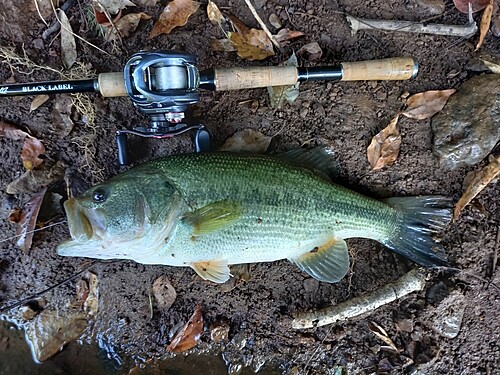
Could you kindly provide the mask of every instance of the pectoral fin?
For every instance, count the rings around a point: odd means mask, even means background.
[[[333,283],[340,281],[347,273],[349,268],[349,256],[346,242],[343,240],[332,239],[324,244],[309,251],[296,258],[289,259],[292,263],[296,264],[299,268],[318,280],[326,282]]]
[[[225,260],[209,260],[211,261],[196,262],[189,264],[194,270],[202,279],[211,281],[217,283],[223,283],[227,281],[230,277],[230,273],[227,261]]]
[[[225,200],[223,201],[218,201],[200,208],[192,212],[187,213],[184,217],[185,222],[193,226],[193,235],[195,236],[209,233],[228,226],[240,218],[243,210],[240,203]]]

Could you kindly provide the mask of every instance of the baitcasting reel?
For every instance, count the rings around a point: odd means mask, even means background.
[[[405,80],[415,77],[418,72],[418,66],[413,59],[404,57],[355,62],[344,62],[336,67],[301,67],[285,66],[237,67],[209,69],[200,72],[197,68],[197,59],[194,55],[173,51],[157,51],[155,52],[140,52],[133,55],[125,66],[123,73],[102,73],[95,79],[68,81],[57,81],[0,85],[0,96],[9,96],[87,92],[98,92],[105,97],[129,96],[139,111],[149,116],[149,123],[143,126],[117,131],[118,162],[122,165],[127,164],[127,134],[151,138],[169,138],[191,130],[195,132],[194,141],[197,152],[209,151],[211,147],[210,135],[205,126],[188,119],[186,113],[190,105],[199,103],[199,89],[218,91],[287,85],[292,85],[298,82],[324,80],[333,81],[382,80]]]

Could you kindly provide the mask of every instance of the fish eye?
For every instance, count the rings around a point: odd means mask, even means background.
[[[107,192],[103,189],[99,188],[95,190],[94,191],[92,194],[92,198],[95,203],[104,203],[106,200],[108,196]]]

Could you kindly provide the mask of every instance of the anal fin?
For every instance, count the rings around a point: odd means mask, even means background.
[[[210,260],[208,261],[194,262],[190,264],[191,267],[202,279],[211,281],[217,283],[223,283],[227,281],[230,277],[230,273],[227,261],[225,260]]]
[[[347,273],[349,269],[349,256],[346,242],[343,240],[333,239],[332,239],[320,246],[315,248],[308,252],[303,254],[296,258],[288,259],[293,263],[297,265],[301,270],[318,280],[331,283],[339,282]]]

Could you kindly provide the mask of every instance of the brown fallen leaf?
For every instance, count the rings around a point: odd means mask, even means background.
[[[443,109],[449,98],[457,90],[453,89],[448,89],[446,90],[433,90],[412,95],[406,101],[406,109],[400,113],[409,118],[421,120],[430,118]]]
[[[219,151],[241,152],[260,153],[265,153],[269,147],[270,144],[273,137],[267,136],[253,129],[245,129],[238,132],[233,135],[234,136],[229,137],[219,149]]]
[[[61,56],[63,64],[66,69],[70,69],[76,61],[77,57],[76,43],[72,28],[66,15],[64,11],[58,8],[57,13],[61,23],[61,31],[60,35],[61,41]]]
[[[33,195],[23,208],[18,222],[17,234],[18,238],[16,245],[24,252],[26,253],[30,250],[34,233],[33,231],[36,226],[38,214],[44,198],[47,188],[45,187],[39,192]]]
[[[23,165],[26,170],[30,170],[39,166],[43,163],[44,159],[39,157],[45,155],[46,150],[44,146],[41,141],[28,135],[25,139],[21,153],[21,157]]]
[[[478,42],[476,46],[475,51],[476,51],[480,48],[483,43],[485,37],[490,28],[493,11],[494,1],[490,0],[488,5],[485,8],[481,19],[480,26],[480,34]]]
[[[474,173],[471,180],[464,193],[455,206],[454,210],[453,219],[456,220],[458,219],[463,208],[469,204],[484,188],[498,176],[500,175],[500,155],[496,156],[490,155],[489,160],[489,164],[480,170]]]
[[[490,0],[453,0],[455,6],[460,12],[468,14],[469,10],[469,3],[471,4],[473,13],[477,12],[483,9],[489,4]]]
[[[148,38],[149,39],[153,38],[161,34],[169,34],[173,28],[186,25],[189,17],[197,11],[200,5],[200,3],[193,0],[174,0],[165,7],[158,20],[155,24]]]
[[[373,170],[378,170],[391,165],[394,163],[398,156],[401,143],[401,138],[397,124],[399,117],[398,113],[391,121],[388,126],[376,135],[373,138],[367,149],[367,154],[368,160]]]
[[[177,296],[176,292],[174,288],[166,276],[160,276],[154,281],[152,289],[153,289],[153,294],[157,302],[157,305],[160,310],[168,310],[174,303]]]
[[[209,19],[211,23],[215,25],[217,24],[221,25],[224,20],[224,17],[218,7],[214,2],[209,0],[208,2],[207,9],[207,14]]]
[[[127,37],[136,30],[141,20],[146,20],[151,19],[151,16],[143,12],[139,13],[134,13],[128,14],[122,17],[114,23],[114,27],[109,28],[105,36],[105,40],[109,41],[118,40],[121,38],[125,38]]]
[[[233,52],[237,50],[233,44],[229,39],[213,39],[211,40],[210,41],[210,45],[212,50],[222,52]]]
[[[312,62],[320,59],[322,55],[322,50],[318,43],[317,42],[313,42],[305,45],[300,48],[297,52],[297,56],[298,56]]]
[[[49,96],[45,94],[41,94],[43,95],[37,95],[33,100],[31,103],[30,108],[30,112],[32,112],[37,109],[46,102],[49,98]]]
[[[7,194],[16,194],[25,193],[32,194],[40,191],[42,187],[45,187],[63,178],[65,172],[66,166],[63,162],[59,161],[52,166],[49,166],[44,163],[41,168],[30,170],[28,170],[16,180],[7,185],[6,190]]]
[[[96,7],[92,4],[95,20],[97,23],[103,27],[109,27],[116,23],[121,17],[122,15],[122,11],[120,10],[117,14],[112,16],[112,18],[107,15],[103,12],[100,12],[97,7]]]
[[[13,140],[18,140],[25,139],[29,134],[15,126],[15,125],[5,121],[0,121],[0,137],[4,137]]]
[[[279,31],[275,36],[277,41],[283,46],[289,44],[290,40],[306,35],[303,32],[290,30],[286,28],[284,28]]]
[[[203,328],[203,318],[200,305],[197,305],[194,312],[187,323],[177,335],[173,339],[171,343],[167,346],[167,350],[175,353],[179,353],[190,349],[197,345],[200,339]]]
[[[74,103],[73,99],[70,95],[66,94],[62,94],[57,96],[52,113],[52,120],[51,125],[54,130],[59,137],[63,138],[68,136],[71,132],[74,126],[74,124],[71,118]]]
[[[251,60],[261,60],[274,55],[274,51],[272,42],[266,34],[264,30],[252,29],[249,28],[235,16],[230,16],[230,19],[236,32],[228,32],[228,38],[234,46],[239,57]]]

